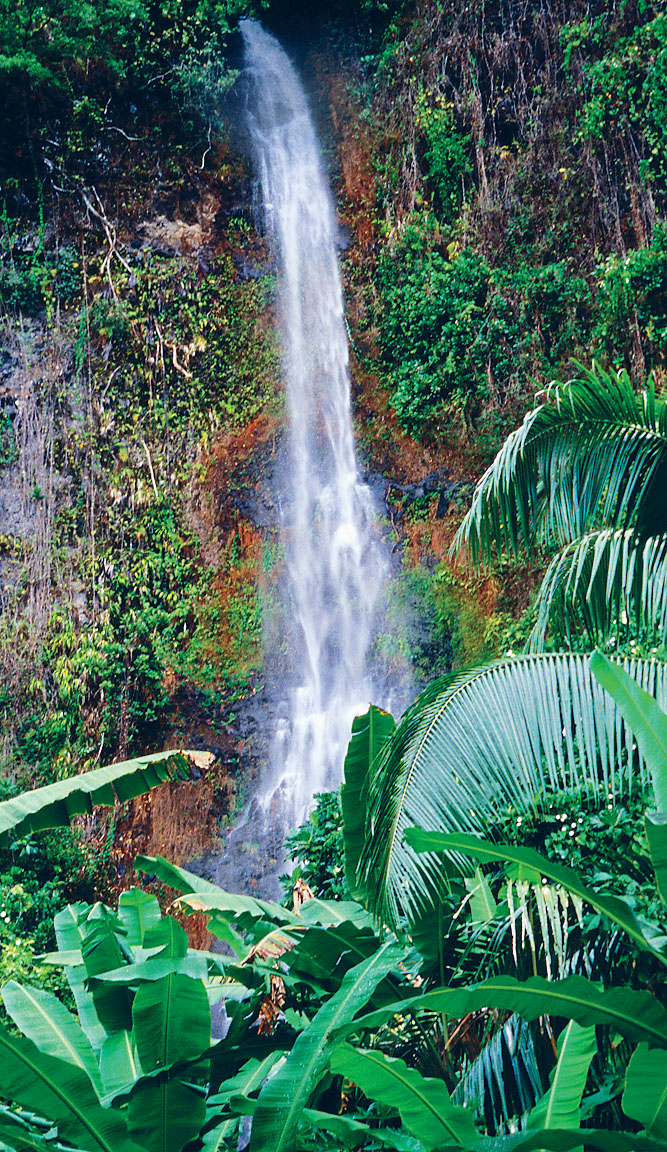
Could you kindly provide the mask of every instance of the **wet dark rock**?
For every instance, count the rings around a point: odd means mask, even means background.
[[[251,491],[245,490],[238,493],[233,493],[231,498],[234,506],[243,518],[249,521],[259,528],[270,528],[276,525],[276,512],[275,505],[269,493],[265,491],[258,495]]]
[[[254,259],[240,253],[234,253],[233,258],[234,266],[241,280],[256,280],[268,274],[271,270],[270,266],[267,262]]]
[[[435,514],[437,520],[445,517],[453,500],[464,500],[468,503],[475,484],[472,480],[452,482],[448,480],[449,472],[441,472],[434,472],[418,482],[402,484],[392,480],[384,481],[386,494],[386,503],[395,523],[399,523],[411,505],[418,501],[438,494],[438,502]],[[397,497],[401,499],[397,508]]]

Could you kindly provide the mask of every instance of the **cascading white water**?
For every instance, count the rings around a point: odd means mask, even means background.
[[[248,77],[247,120],[267,228],[279,270],[279,295],[289,422],[289,490],[283,522],[295,650],[290,661],[297,686],[290,690],[289,718],[277,734],[273,770],[265,787],[265,799],[280,794],[288,823],[304,817],[314,793],[339,782],[353,715],[365,710],[370,700],[380,702],[371,680],[369,657],[377,633],[382,586],[388,574],[388,562],[376,528],[371,493],[360,479],[354,445],[343,296],[337,257],[337,223],[306,98],[294,68],[278,42],[255,21],[242,22]]]

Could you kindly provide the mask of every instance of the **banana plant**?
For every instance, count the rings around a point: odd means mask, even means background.
[[[240,954],[229,957],[188,949],[185,930],[174,918],[162,915],[156,898],[136,889],[121,894],[117,914],[103,904],[69,906],[55,918],[58,951],[45,957],[46,962],[63,966],[76,1003],[78,1020],[52,994],[10,981],[1,991],[5,1011],[21,1035],[0,1024],[0,1095],[12,1105],[0,1121],[0,1143],[9,1148],[42,1147],[48,1133],[49,1149],[77,1148],[90,1152],[179,1152],[186,1147],[218,1148],[238,1134],[241,1117],[255,1110],[252,1148],[294,1149],[306,1106],[320,1103],[333,1081],[327,1065],[336,1030],[360,1012],[394,1000],[405,984],[406,946],[393,937],[379,938],[362,908],[311,899],[300,917],[273,903],[225,893],[190,873],[147,859],[143,865],[188,889],[182,908],[211,904],[215,922],[234,934]],[[212,1039],[211,1005],[221,1001],[228,1025],[223,1039]],[[267,952],[260,945],[272,933],[273,949]]]
[[[168,751],[141,756],[74,776],[24,793],[0,803],[0,846],[7,844],[10,835],[15,838],[46,829],[66,827],[74,816],[91,812],[95,805],[112,806],[116,800],[123,802],[143,794],[167,780],[180,780],[191,779],[209,766],[214,757],[209,753],[198,751]]]
[[[507,975],[470,986],[433,989],[363,1016],[339,1031],[342,1043],[331,1058],[331,1068],[354,1079],[366,1095],[383,1103],[393,1098],[405,1126],[426,1149],[447,1147],[490,1148],[561,1148],[587,1146],[612,1149],[660,1147],[667,1137],[667,1011],[652,993],[623,987],[601,988],[579,975],[556,981],[535,977],[523,983]],[[454,1017],[490,1008],[519,1013],[526,1021],[544,1016],[569,1020],[559,1040],[559,1056],[548,1092],[527,1117],[525,1130],[514,1141],[471,1138],[468,1115],[456,1111],[440,1084],[434,1085],[398,1060],[346,1043],[351,1035],[368,1036],[380,1029],[390,1014],[443,1012]],[[664,893],[665,837],[667,794],[667,716],[651,697],[619,666],[598,655],[591,660],[592,672],[612,694],[627,723],[631,725],[651,775],[657,812],[646,815],[650,847],[660,893]],[[504,860],[563,885],[623,928],[640,948],[648,949],[663,964],[667,963],[667,949],[647,938],[624,901],[603,896],[586,886],[573,870],[556,866],[536,853],[509,845],[492,844],[472,835],[411,829],[405,835],[416,853],[461,853],[481,862]],[[621,1106],[628,1119],[643,1126],[639,1134],[606,1133],[579,1128],[588,1071],[595,1052],[594,1029],[604,1024],[636,1045],[626,1069]]]

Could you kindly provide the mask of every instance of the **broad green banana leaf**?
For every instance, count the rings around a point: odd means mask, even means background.
[[[442,865],[429,856],[417,857],[404,842],[404,831],[413,824],[444,832],[488,832],[501,815],[538,811],[552,793],[587,788],[605,799],[622,797],[647,775],[643,759],[634,753],[635,737],[613,701],[593,677],[587,656],[547,654],[515,658],[481,669],[454,674],[435,682],[419,697],[379,753],[369,783],[366,818],[368,832],[357,870],[357,882],[369,907],[388,924],[395,924],[401,915],[416,916],[442,874]],[[624,660],[623,666],[662,706],[667,698],[667,666],[651,660]],[[617,765],[628,763],[621,775]]]
[[[428,1149],[436,1149],[446,1142],[456,1142],[465,1147],[477,1137],[471,1110],[453,1105],[444,1081],[424,1077],[415,1069],[408,1067],[403,1060],[389,1056],[378,1050],[361,1050],[342,1043],[331,1055],[330,1066],[333,1073],[341,1073],[358,1085],[367,1097],[398,1109],[403,1125]]]
[[[358,895],[356,888],[356,872],[366,833],[366,810],[365,795],[370,772],[381,748],[396,726],[394,719],[389,713],[371,705],[366,713],[355,718],[352,725],[352,732],[344,763],[344,782],[341,792],[341,799],[345,830],[345,874],[349,890],[353,896]]]
[[[136,1082],[141,1074],[136,1054],[132,1032],[127,1030],[115,1032],[106,1038],[102,1046],[99,1057],[99,1064],[104,1094],[102,1101],[106,1107],[117,1097],[126,1094]]]
[[[251,1134],[251,1152],[291,1152],[303,1110],[326,1070],[333,1043],[332,1034],[335,1029],[347,1024],[369,1000],[377,986],[391,971],[396,969],[405,953],[402,946],[389,939],[370,957],[347,972],[338,991],[323,1004],[309,1025],[299,1035],[284,1063],[268,1081],[260,1093]]]
[[[152,875],[184,894],[181,900],[186,909],[211,913],[213,918],[209,926],[215,932],[215,918],[236,923],[245,928],[249,928],[257,921],[284,926],[303,924],[299,916],[275,902],[262,900],[249,896],[230,893],[190,872],[171,864],[162,858],[140,856],[135,859],[135,867],[142,872]]]
[[[209,1098],[207,1102],[207,1109],[211,1116],[202,1133],[203,1152],[215,1152],[226,1147],[226,1142],[237,1131],[239,1124],[239,1116],[226,1114],[222,1115],[231,1096],[242,1096],[248,1099],[261,1089],[264,1082],[278,1061],[284,1057],[280,1051],[273,1051],[261,1059],[253,1058],[247,1061],[238,1073],[225,1081],[224,1090]]]
[[[91,906],[80,903],[69,905],[56,915],[54,922],[57,943],[61,953],[72,958],[72,963],[66,963],[65,974],[74,996],[80,1023],[96,1054],[100,1052],[107,1037],[106,1031],[99,1018],[92,993],[87,986],[87,972],[83,963],[82,948],[87,929],[86,922]]]
[[[137,888],[133,888],[121,893],[118,902],[118,916],[127,934],[127,942],[132,946],[142,946],[144,942],[144,937],[147,930],[157,924],[161,918],[161,912],[159,903],[156,897]]]
[[[597,1051],[595,1028],[591,1026],[584,1028],[571,1020],[559,1037],[557,1063],[551,1075],[551,1083],[548,1091],[531,1112],[527,1127],[535,1129],[573,1129],[579,1127],[581,1103],[590,1065]]]
[[[640,1044],[632,1055],[627,1069],[624,1093],[622,1099],[622,1108],[626,1115],[640,1123],[651,1137],[667,1142],[667,1052],[650,1050],[647,1044]]]
[[[594,983],[580,976],[570,976],[563,980],[548,980],[537,976],[521,982],[510,976],[498,976],[483,982],[464,987],[435,989],[368,1013],[338,1028],[337,1034],[340,1039],[367,1031],[375,1031],[394,1015],[424,1011],[445,1013],[459,1019],[471,1012],[486,1008],[495,1008],[516,1012],[528,1021],[547,1015],[573,1020],[584,1027],[607,1024],[613,1027],[630,1041],[646,1042],[652,1047],[667,1048],[667,1011],[651,993],[620,987],[603,990]]]
[[[35,831],[66,826],[75,815],[91,812],[95,805],[113,805],[117,799],[122,802],[142,794],[169,779],[183,780],[191,778],[212,761],[212,755],[200,752],[168,751],[144,756],[91,771],[25,793],[0,803],[0,846],[7,844],[10,836],[18,838]]]
[[[140,985],[132,1006],[133,1029],[137,1052],[142,1070],[147,1073],[198,1057],[210,1044],[211,1015],[203,982],[181,975],[169,975],[158,981]],[[187,1080],[178,1078],[139,1080],[129,1098],[128,1131],[149,1152],[179,1152],[190,1141],[197,1137],[206,1117],[206,1105],[203,1087],[207,1077],[208,1064],[204,1061],[199,1069],[195,1066],[188,1069]]]
[[[4,1112],[0,1119],[0,1149],[4,1152],[8,1149],[12,1152],[16,1150],[23,1152],[62,1152],[71,1152],[61,1143],[46,1135],[51,1125],[47,1122],[37,1123],[33,1120],[27,1122],[22,1115],[17,1113],[11,1114]]]
[[[101,1107],[88,1075],[80,1068],[42,1052],[28,1039],[13,1036],[0,1024],[0,1094],[5,1098],[47,1117],[57,1125],[59,1134],[63,1141],[91,1152],[139,1152],[138,1147],[128,1136],[124,1118],[112,1110]]]
[[[95,981],[94,977],[128,964],[129,957],[124,952],[121,943],[122,938],[117,929],[121,926],[118,919],[110,909],[99,903],[92,907],[86,921],[81,950],[87,981],[91,991],[98,1020],[108,1035],[131,1028],[131,1009],[132,999],[129,989],[117,988]]]
[[[347,1115],[334,1115],[308,1108],[304,1110],[303,1119],[305,1123],[322,1132],[328,1132],[334,1139],[334,1146],[337,1151],[341,1147],[352,1148],[372,1142],[387,1146],[397,1152],[424,1152],[424,1146],[414,1137],[402,1129],[383,1127],[372,1127]]]
[[[40,1051],[75,1065],[85,1072],[99,1096],[102,1090],[98,1065],[90,1042],[79,1024],[63,1004],[52,994],[44,990],[23,986],[12,980],[4,985],[0,994],[6,1011],[23,1034],[37,1046]]]
[[[645,828],[651,860],[656,876],[658,892],[663,903],[667,906],[667,812],[656,814],[647,814],[645,818]]]

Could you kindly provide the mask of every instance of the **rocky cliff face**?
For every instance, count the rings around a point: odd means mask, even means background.
[[[191,823],[192,837],[177,846],[183,860],[207,851],[260,767],[278,703],[262,665],[262,633],[281,557],[276,535],[283,406],[273,310],[275,270],[256,226],[248,167],[238,149],[233,102],[221,102],[232,75],[150,33],[140,75],[83,66],[69,43],[70,96],[41,80],[27,99],[18,63],[8,79],[17,116],[3,123],[18,163],[4,178],[0,288],[4,308],[0,368],[0,702],[3,714],[3,773],[8,782],[49,779],[146,749],[194,742],[220,757],[190,814],[150,820],[153,798],[134,811],[138,838],[173,858],[170,824]],[[423,679],[457,661],[479,660],[521,642],[534,571],[473,578],[446,556],[473,484],[504,433],[529,405],[535,386],[568,372],[572,356],[626,364],[639,380],[651,367],[662,381],[667,320],[667,255],[663,236],[665,17],[650,5],[554,3],[424,3],[368,14],[343,10],[328,24],[317,16],[296,48],[310,88],[337,196],[359,450],[384,505],[400,577],[396,595],[420,623],[401,641]],[[171,53],[168,93],[156,63],[160,51]],[[123,817],[123,867],[132,851],[130,817]]]

